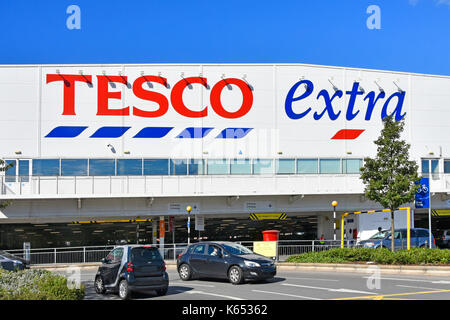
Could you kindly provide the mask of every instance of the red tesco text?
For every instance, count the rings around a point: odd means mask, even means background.
[[[109,100],[114,99],[121,99],[121,91],[109,91],[109,83],[117,83],[128,84],[127,76],[107,75],[97,75],[97,88],[98,92],[97,111],[97,116],[129,116],[131,112],[135,116],[152,118],[162,116],[168,111],[169,105],[169,101],[167,97],[161,93],[149,90],[143,88],[144,83],[151,82],[167,88],[167,79],[160,76],[148,75],[144,75],[138,78],[133,82],[132,89],[135,96],[143,100],[151,101],[158,104],[158,109],[151,111],[141,109],[135,106],[129,106],[118,109],[110,109],[109,104]],[[241,117],[249,112],[253,104],[253,96],[252,91],[247,83],[241,79],[233,78],[227,78],[218,82],[212,87],[210,95],[210,104],[215,113],[224,118],[232,119]],[[188,85],[197,84],[207,88],[207,78],[199,77],[188,77],[181,80],[174,85],[170,94],[170,102],[175,111],[181,115],[190,118],[199,118],[208,116],[208,107],[203,107],[200,111],[192,109],[183,102],[182,96],[185,89]],[[63,95],[64,99],[62,115],[76,115],[75,110],[75,82],[92,83],[92,75],[56,74],[47,74],[46,83],[57,82],[63,82]],[[238,87],[241,92],[243,97],[242,104],[238,110],[233,112],[227,111],[222,104],[221,99],[221,94],[223,90],[228,85],[233,85]]]

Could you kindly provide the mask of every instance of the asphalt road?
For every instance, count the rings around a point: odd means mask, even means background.
[[[276,277],[266,282],[248,283],[236,286],[225,280],[215,280],[211,279],[201,280],[181,281],[176,270],[168,270],[169,276],[169,289],[166,296],[158,297],[154,293],[144,294],[134,294],[133,299],[170,300],[228,300],[232,301],[245,300],[326,300],[330,299],[347,300],[412,300],[416,299],[423,300],[450,300],[450,279],[446,277],[427,276],[383,275],[376,278],[376,274],[328,272],[296,271],[279,271]],[[86,300],[114,300],[119,299],[117,295],[110,293],[103,295],[96,294],[93,285],[93,281],[96,269],[81,271],[81,280],[86,286]]]

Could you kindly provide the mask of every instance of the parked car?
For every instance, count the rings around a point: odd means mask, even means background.
[[[29,264],[26,260],[16,256],[4,251],[0,250],[0,267],[6,270],[11,271],[21,270],[29,268]]]
[[[379,247],[391,248],[391,234],[390,230],[382,230],[371,237],[367,240],[361,241],[359,244],[366,248],[381,248]],[[429,233],[428,229],[416,228],[411,229],[410,238],[411,236],[410,243],[411,247],[419,247],[423,248],[425,247],[429,248]],[[407,249],[407,229],[399,229],[394,231],[394,244],[396,249]],[[436,248],[435,240],[433,235],[431,235],[432,239],[432,248]]]
[[[449,248],[450,246],[450,230],[444,230],[442,235],[442,239],[441,241],[442,247]]]
[[[166,295],[168,288],[169,280],[164,261],[156,247],[144,245],[124,245],[115,248],[103,259],[95,277],[95,289],[98,294],[105,294],[107,290],[113,291],[118,293],[121,299],[129,299],[134,291],[141,292],[156,291],[157,295]]]
[[[244,246],[230,242],[203,242],[191,245],[181,254],[177,258],[177,268],[180,278],[185,281],[195,278],[219,278],[228,279],[233,284],[238,284],[242,283],[246,280],[260,280],[273,278],[276,274],[276,268],[274,261],[261,255],[256,254]]]

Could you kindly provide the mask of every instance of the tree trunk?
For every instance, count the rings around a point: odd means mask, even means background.
[[[394,222],[394,209],[391,209],[391,251],[394,252],[395,250],[395,246],[394,229],[395,231]]]

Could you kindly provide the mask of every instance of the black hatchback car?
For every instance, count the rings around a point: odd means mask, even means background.
[[[181,254],[177,257],[177,268],[180,278],[185,281],[194,278],[219,278],[228,279],[233,284],[238,284],[242,283],[246,280],[263,280],[273,278],[276,274],[276,266],[272,260],[263,256],[256,254],[242,245],[230,242],[202,242],[191,245]]]
[[[164,261],[156,247],[141,245],[126,245],[116,247],[102,260],[102,264],[98,269],[95,279],[95,289],[98,294],[103,294],[108,290],[118,292],[121,299],[129,299],[133,291],[145,292],[150,291],[155,291],[159,295],[166,295],[168,288],[169,280]]]

